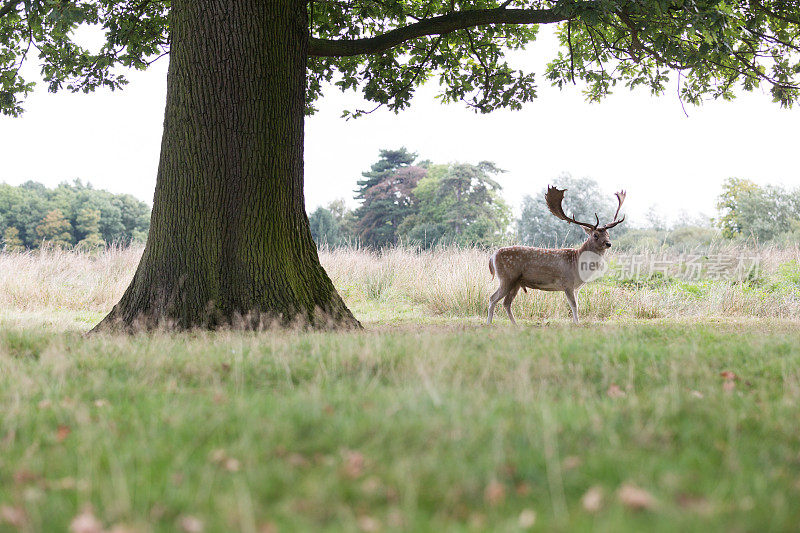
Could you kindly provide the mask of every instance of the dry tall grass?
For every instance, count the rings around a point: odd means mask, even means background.
[[[472,317],[485,315],[488,296],[497,288],[488,271],[488,253],[478,249],[448,248],[422,252],[407,248],[395,248],[381,252],[353,249],[324,250],[320,252],[321,261],[347,303],[367,314],[373,309],[418,309],[425,315]],[[760,278],[749,284],[736,284],[726,281],[673,282],[643,287],[611,281],[594,282],[585,287],[579,297],[579,312],[587,319],[605,319],[616,316],[641,318],[738,316],[800,319],[800,249],[796,247],[749,249],[748,254],[758,254],[761,266]],[[0,253],[0,311],[108,311],[122,294],[131,279],[143,248],[110,248],[98,253],[52,249],[21,253]],[[515,300],[515,313],[522,319],[566,319],[570,315],[563,294],[531,291]],[[499,320],[505,319],[501,310]]]
[[[101,312],[110,310],[121,296],[131,279],[143,251],[141,247],[132,248],[110,247],[102,252],[66,251],[56,248],[45,248],[37,251],[0,253],[0,309],[28,311],[52,310],[94,311]]]
[[[723,280],[702,280],[684,283],[675,282],[639,287],[608,280],[587,284],[579,294],[579,313],[585,318],[602,319],[617,316],[648,318],[696,316],[740,316],[800,319],[800,249],[796,247],[765,247],[745,250],[733,248],[717,249],[712,253],[757,256],[760,264],[759,278],[748,284],[739,284]],[[419,252],[404,248],[395,248],[378,253],[365,250],[340,249],[321,252],[321,259],[334,283],[348,302],[374,301],[378,305],[409,305],[422,307],[430,314],[456,316],[482,316],[486,313],[488,297],[498,286],[488,272],[488,252],[477,249],[449,248]],[[514,303],[516,317],[536,320],[570,318],[569,310],[563,294],[530,291],[517,297]]]

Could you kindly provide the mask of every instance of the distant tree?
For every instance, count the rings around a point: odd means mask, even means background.
[[[430,165],[427,177],[421,179],[413,192],[418,202],[417,212],[406,219],[400,230],[404,237],[412,241],[428,246],[443,242],[451,242],[465,245],[472,244],[490,245],[499,241],[504,235],[510,219],[510,210],[500,195],[501,186],[491,177],[503,171],[490,162],[482,162],[476,165],[464,163],[456,163],[449,165]]]
[[[19,236],[19,232],[14,226],[10,226],[5,229],[3,236],[3,243],[5,251],[16,251],[23,250],[24,246],[22,241]]]
[[[356,221],[354,212],[346,206],[344,199],[340,198],[329,203],[327,207],[338,223],[342,239],[347,242],[353,242],[355,239],[355,223]]]
[[[80,210],[76,218],[75,230],[79,245],[86,248],[95,248],[106,244],[100,233],[99,227],[100,221],[100,211],[86,208],[85,208]]]
[[[76,217],[76,221],[74,226],[76,231],[76,237],[80,240],[91,234],[99,234],[100,211],[89,208],[83,208],[78,213]]]
[[[309,217],[309,223],[312,236],[317,246],[339,246],[354,243],[355,239],[353,234],[355,221],[353,211],[348,208],[342,199],[338,199],[331,202],[325,207],[319,206]]]
[[[379,160],[371,166],[371,170],[362,173],[364,179],[358,181],[358,187],[355,198],[357,199],[364,200],[366,191],[394,173],[397,169],[411,165],[417,157],[417,154],[409,152],[404,146],[396,150],[382,149],[379,152]]]
[[[766,241],[793,230],[793,222],[800,220],[800,189],[789,192],[781,187],[770,185],[762,187],[747,179],[730,178],[724,184],[717,202],[717,208],[721,215],[715,220],[725,238],[745,237],[754,237],[762,241]]]
[[[330,210],[324,207],[318,207],[309,217],[309,223],[312,237],[318,246],[326,245],[331,246],[338,244],[342,241],[342,235],[339,224],[334,215]]]
[[[696,228],[713,228],[714,226],[712,218],[703,213],[692,213],[682,208],[679,212],[677,217],[672,225],[672,229],[674,230],[685,227]]]
[[[517,221],[517,232],[520,242],[527,245],[544,246],[573,246],[585,241],[586,235],[582,228],[558,219],[550,213],[544,201],[545,188],[535,197],[527,196],[523,198],[520,218]],[[602,191],[597,182],[588,178],[574,178],[565,172],[550,183],[561,189],[567,189],[564,200],[564,211],[582,222],[595,222],[595,213],[603,220],[611,221],[617,206],[613,195]],[[625,229],[624,224],[614,228],[614,233],[620,236]]]
[[[119,206],[122,225],[123,229],[121,235],[116,238],[126,244],[134,241],[143,242],[147,239],[147,235],[150,223],[150,209],[148,205],[129,194],[122,195],[115,195],[115,199]]]
[[[364,245],[376,248],[397,243],[398,228],[406,218],[414,213],[416,202],[413,191],[419,181],[427,174],[427,170],[421,167],[408,165],[416,155],[408,154],[404,148],[399,151],[390,152],[385,150],[381,152],[382,159],[373,166],[373,171],[363,174],[369,178],[363,181],[364,186],[356,197],[363,199],[363,203],[355,212],[357,220],[355,226],[357,238]]]
[[[657,231],[667,231],[669,227],[669,223],[667,217],[662,210],[656,203],[649,206],[649,207],[645,216],[646,223],[645,227]]]
[[[72,240],[72,226],[59,209],[54,209],[47,213],[40,223],[36,228],[37,234],[42,241],[46,241],[59,246],[67,246],[71,244]]]
[[[730,178],[723,184],[722,191],[718,197],[716,207],[720,214],[716,221],[721,230],[724,237],[730,239],[742,233],[746,224],[743,216],[745,197],[757,195],[759,191],[758,185],[749,180],[737,178]]]
[[[48,213],[57,209],[70,224],[70,243],[78,243],[91,236],[85,244],[99,245],[98,240],[109,243],[114,242],[126,244],[137,240],[144,241],[149,227],[149,207],[143,202],[136,200],[132,195],[115,195],[109,192],[95,189],[79,180],[69,183],[63,182],[54,189],[49,189],[36,182],[28,182],[16,187],[0,183],[0,233],[8,227],[16,228],[23,245],[28,248],[36,248],[41,241],[37,228]]]
[[[0,212],[5,227],[14,226],[19,232],[19,236],[25,247],[30,248],[38,246],[39,238],[36,232],[36,227],[41,221],[47,212],[43,185],[28,182],[22,185],[15,187],[0,183]]]

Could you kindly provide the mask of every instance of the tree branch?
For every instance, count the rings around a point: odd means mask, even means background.
[[[310,39],[309,56],[349,56],[379,53],[417,37],[446,34],[458,30],[476,26],[496,24],[543,24],[564,21],[570,18],[565,14],[559,13],[552,9],[498,9],[468,10],[435,17],[389,31],[376,37],[350,40],[331,40],[314,38]]]

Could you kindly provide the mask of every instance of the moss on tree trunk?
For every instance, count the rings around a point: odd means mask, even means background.
[[[251,0],[172,0],[171,45],[163,139],[149,237],[134,279],[118,304],[96,329],[149,329],[162,326],[182,328],[257,327],[274,322],[308,324],[317,327],[355,327],[359,325],[337,293],[319,261],[305,212],[303,186],[304,112],[306,59],[308,43],[306,4],[299,0],[277,0],[267,3]]]

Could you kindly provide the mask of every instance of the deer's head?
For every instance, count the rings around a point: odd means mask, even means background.
[[[615,193],[618,201],[618,206],[612,222],[601,226],[597,215],[595,212],[596,223],[592,224],[578,221],[573,218],[566,215],[563,210],[562,203],[566,189],[561,190],[549,185],[545,196],[546,203],[551,213],[559,219],[578,225],[583,228],[587,235],[587,240],[584,246],[588,249],[602,255],[606,250],[612,246],[608,231],[625,220],[624,216],[620,219],[617,218],[622,205],[626,196],[626,192],[622,191]]]

